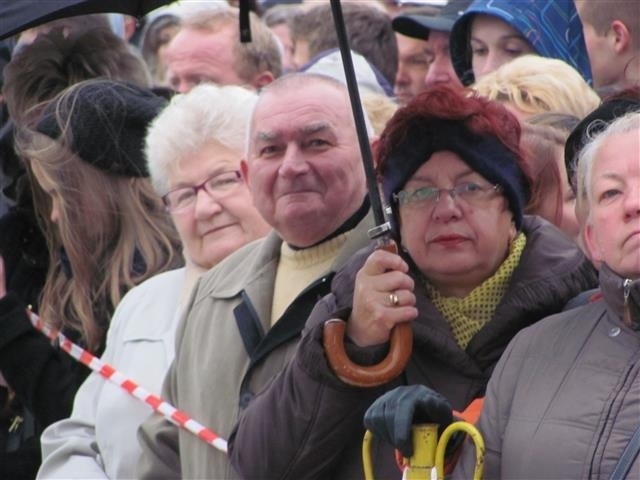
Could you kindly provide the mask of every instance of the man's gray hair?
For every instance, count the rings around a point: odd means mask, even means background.
[[[282,76],[266,86],[261,91],[258,100],[254,106],[251,116],[252,119],[262,97],[271,93],[278,94],[289,90],[298,86],[305,86],[311,83],[322,83],[330,85],[344,92],[348,98],[348,89],[344,82],[330,76],[317,73],[296,72]],[[373,139],[375,132],[367,112],[363,109],[365,126],[369,140]],[[245,155],[248,159],[251,137],[251,128],[248,128],[245,143]],[[346,106],[351,110],[350,104]]]

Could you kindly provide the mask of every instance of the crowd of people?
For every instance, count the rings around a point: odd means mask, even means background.
[[[64,18],[33,27],[3,42],[0,99],[0,479],[66,478],[363,479],[362,440],[366,430],[373,432],[373,470],[378,478],[402,478],[396,455],[413,456],[412,426],[427,422],[444,428],[459,417],[475,423],[486,442],[486,478],[640,478],[640,243],[640,12],[636,0],[451,0],[424,6],[390,0],[343,0],[342,10],[367,132],[357,130],[329,3],[310,0],[250,1],[251,42],[241,42],[240,11],[231,0],[181,1],[151,11],[142,19],[101,13]],[[128,392],[70,356],[61,346],[58,333],[215,433],[226,445],[218,448]],[[345,328],[340,344],[351,372],[373,372],[402,349],[403,363],[390,374],[357,379],[334,361],[327,331],[337,325]],[[446,453],[451,478],[471,478],[475,462],[474,445],[460,434]],[[371,234],[381,229],[373,210],[379,202],[388,221],[384,243]],[[32,311],[55,333],[48,337],[32,325]],[[362,161],[370,155],[375,179],[368,179]],[[408,331],[411,341],[395,341]]]

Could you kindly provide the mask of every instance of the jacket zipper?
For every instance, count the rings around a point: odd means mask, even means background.
[[[21,424],[23,423],[24,419],[21,415],[15,415],[11,420],[11,421],[10,425],[8,429],[8,433],[12,433],[18,430]]]
[[[631,328],[633,328],[633,325],[631,321],[631,309],[629,303],[630,291],[631,293],[632,280],[627,278],[623,282],[623,287],[624,309],[623,319],[625,324]]]
[[[624,303],[626,307],[628,305],[628,301],[630,294],[631,289],[632,281],[631,279],[625,279],[623,283],[623,284]]]

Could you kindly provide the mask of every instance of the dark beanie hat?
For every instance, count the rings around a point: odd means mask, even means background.
[[[530,194],[529,184],[520,166],[516,155],[496,137],[492,135],[477,135],[469,131],[461,122],[448,120],[428,121],[421,120],[413,123],[406,133],[404,141],[396,147],[385,161],[381,171],[383,194],[388,204],[393,206],[393,194],[401,190],[413,174],[435,153],[441,151],[450,151],[456,153],[470,168],[478,173],[491,183],[500,185],[504,194],[508,201],[517,229],[521,228],[524,209]]]
[[[148,125],[167,103],[165,99],[147,90],[131,84],[109,80],[87,80],[69,88],[49,103],[45,108],[43,114],[36,127],[37,131],[57,141],[64,128],[69,128],[71,141],[70,149],[84,161],[108,173],[131,177],[148,177],[147,165],[144,153],[144,142]]]

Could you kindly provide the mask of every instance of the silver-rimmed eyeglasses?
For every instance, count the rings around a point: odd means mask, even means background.
[[[164,195],[162,199],[168,210],[176,212],[191,208],[195,205],[198,192],[203,189],[209,196],[215,199],[219,199],[223,197],[241,183],[241,173],[237,170],[215,174],[198,185],[181,187],[173,190]]]
[[[407,205],[415,205],[434,206],[438,203],[443,192],[447,193],[454,201],[460,200],[470,205],[477,205],[486,199],[493,193],[498,193],[502,192],[501,186],[497,184],[482,186],[472,182],[466,182],[457,185],[449,189],[444,189],[428,186],[423,187],[413,190],[404,190],[392,195],[394,199],[400,206]]]

